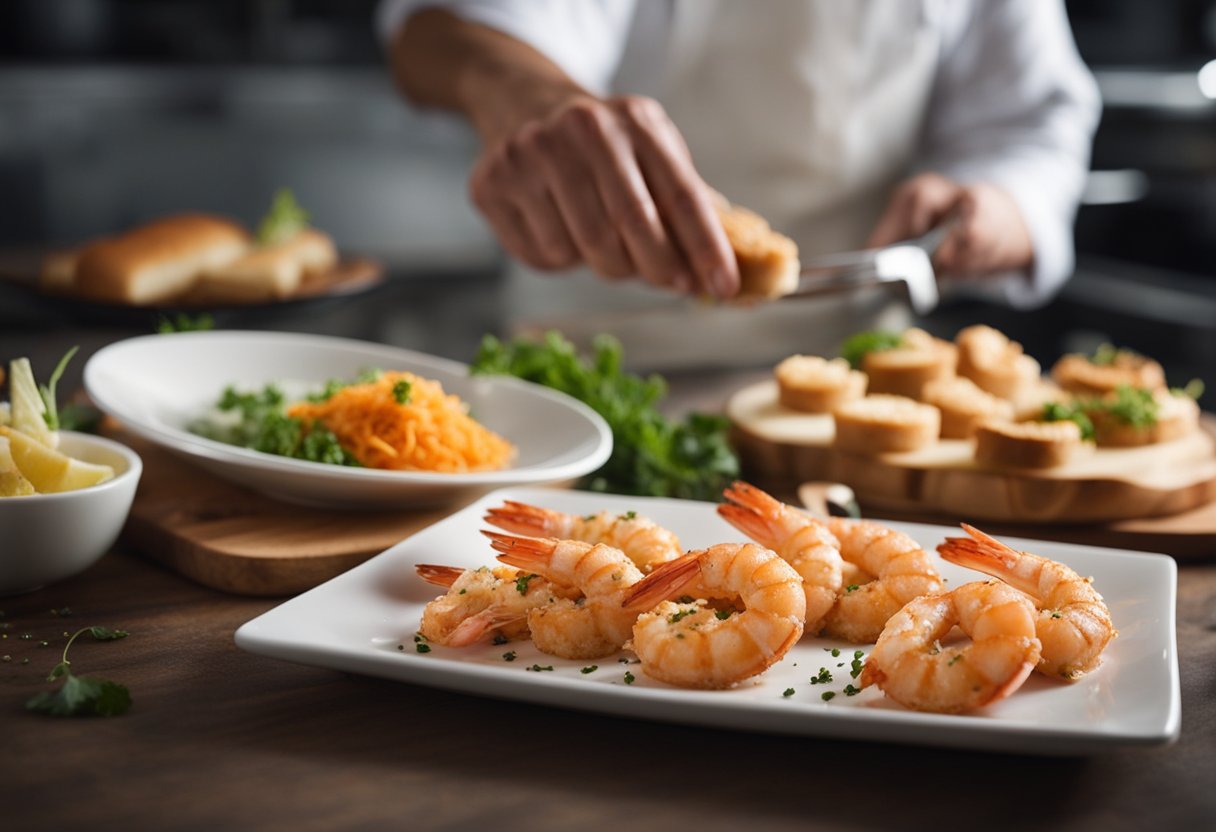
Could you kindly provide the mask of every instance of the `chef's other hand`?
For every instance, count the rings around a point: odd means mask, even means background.
[[[651,283],[683,291],[730,297],[740,288],[737,263],[715,210],[712,193],[696,171],[683,138],[658,101],[632,96],[604,100],[580,93],[487,143],[471,174],[470,191],[474,203],[487,219],[505,248],[521,261],[541,270],[560,270],[584,263],[604,278],[640,277]]]
[[[932,257],[938,276],[958,278],[980,277],[997,273],[1026,270],[1033,264],[1034,252],[1028,229],[1015,202],[1005,190],[988,183],[961,184],[935,173],[925,173],[906,180],[896,189],[866,244],[872,247],[888,245],[923,235],[943,222],[949,222],[949,230]]]

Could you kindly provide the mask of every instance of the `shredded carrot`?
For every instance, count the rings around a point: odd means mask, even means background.
[[[439,383],[407,372],[384,372],[376,381],[343,387],[324,402],[300,402],[288,407],[288,415],[309,422],[319,422],[335,434],[340,444],[366,467],[399,470],[419,470],[451,473],[502,469],[507,466],[515,454],[515,446],[470,417],[465,404],[455,395],[446,394]],[[408,382],[408,397],[405,403],[399,402],[393,390],[401,381]]]

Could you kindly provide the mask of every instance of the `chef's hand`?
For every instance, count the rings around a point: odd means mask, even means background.
[[[585,263],[601,276],[614,279],[639,276],[652,284],[728,298],[739,290],[738,266],[716,213],[712,193],[695,169],[683,138],[658,101],[634,96],[602,100],[579,91],[539,115],[524,118],[500,134],[483,135],[483,151],[472,172],[469,187],[474,204],[488,220],[505,249],[524,262],[541,270],[559,270]]]
[[[925,173],[907,180],[896,189],[866,244],[871,247],[884,246],[923,235],[943,222],[950,222],[949,230],[932,258],[939,276],[958,278],[980,277],[1003,272],[1028,270],[1033,263],[1034,253],[1028,229],[1016,204],[1008,193],[997,186],[985,183],[961,184],[935,173]]]

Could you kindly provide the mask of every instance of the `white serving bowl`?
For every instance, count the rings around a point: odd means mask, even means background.
[[[0,499],[0,596],[26,592],[77,574],[90,566],[111,548],[127,519],[142,471],[142,461],[134,451],[112,440],[87,434],[64,431],[60,433],[59,451],[82,461],[109,465],[116,471],[114,478],[98,485],[74,491]]]

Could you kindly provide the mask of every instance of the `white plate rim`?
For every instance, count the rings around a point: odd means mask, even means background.
[[[499,665],[464,663],[439,664],[433,657],[384,652],[363,655],[344,646],[310,645],[293,636],[289,624],[297,607],[348,583],[356,586],[363,574],[380,568],[387,558],[402,557],[411,540],[482,511],[484,506],[507,498],[538,502],[547,494],[542,489],[514,488],[498,490],[406,539],[367,562],[247,622],[234,633],[239,648],[272,658],[496,698],[513,699],[596,713],[689,724],[823,738],[874,740],[969,749],[1052,755],[1094,754],[1120,747],[1161,745],[1175,742],[1180,734],[1181,702],[1176,632],[1177,564],[1169,556],[1063,543],[1050,543],[1063,550],[1127,559],[1164,572],[1169,592],[1158,611],[1162,624],[1161,638],[1169,671],[1167,701],[1157,702],[1160,717],[1149,730],[1107,729],[1097,724],[1071,728],[1057,725],[1039,727],[970,715],[961,716],[856,708],[831,708],[814,703],[787,723],[777,724],[770,709],[744,725],[738,724],[739,704],[722,700],[717,692],[655,687],[588,686],[575,677],[507,672]],[[956,532],[947,526],[891,522],[893,527],[943,534]],[[690,501],[629,497],[645,514],[647,506],[664,503],[686,504]],[[1033,541],[1001,536],[1009,545],[1040,546],[1044,541]],[[889,730],[881,737],[865,736],[876,723]],[[588,494],[588,498],[599,502],[612,495]]]

